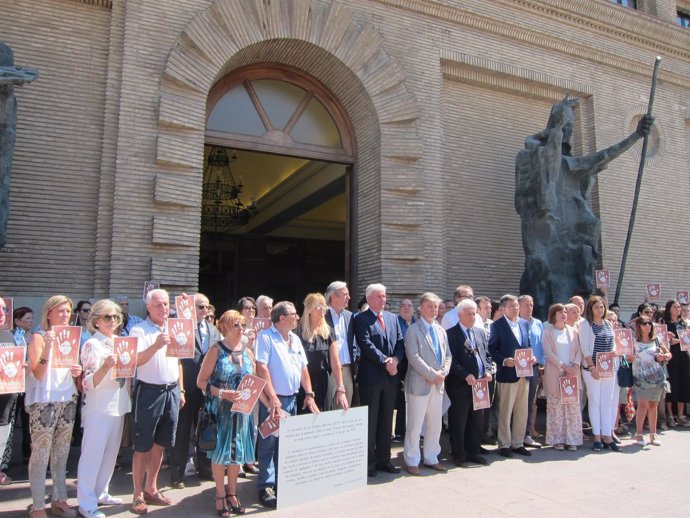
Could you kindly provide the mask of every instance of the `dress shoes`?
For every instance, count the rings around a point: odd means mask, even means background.
[[[464,467],[464,459],[460,457],[453,457],[453,463],[458,467]]]
[[[277,505],[277,495],[272,487],[267,487],[259,491],[259,499],[261,504],[265,507],[276,509]]]
[[[471,455],[473,456],[468,456],[467,461],[477,464],[483,465],[487,465],[489,464],[488,460],[480,455]]]
[[[375,466],[374,465],[370,465],[368,468],[367,473],[368,477],[373,477],[377,476],[377,470]]]
[[[123,503],[123,499],[121,498],[115,497],[107,493],[105,493],[98,498],[98,505],[119,505]]]
[[[416,466],[408,466],[406,469],[409,474],[415,476],[421,476],[422,474],[420,469]]]
[[[447,468],[440,463],[436,462],[438,463],[432,464],[424,464],[425,467],[439,472],[445,473],[448,471]]]
[[[391,463],[387,463],[389,464],[382,465],[378,465],[377,464],[376,469],[387,472],[393,474],[398,474],[402,471],[401,470],[400,468],[395,466]]]
[[[491,445],[496,445],[498,444],[496,439],[491,435],[487,435],[482,438],[482,444]]]
[[[511,448],[512,452],[516,453],[523,456],[531,456],[531,453],[523,446],[516,448]]]
[[[483,455],[487,455],[492,453],[492,451],[482,447],[480,447],[479,453]]]
[[[175,489],[185,489],[186,486],[185,485],[183,481],[175,481],[171,483],[172,488]]]
[[[513,453],[512,453],[511,449],[507,448],[499,448],[498,451],[499,455],[500,455],[506,458],[510,458],[514,457]]]

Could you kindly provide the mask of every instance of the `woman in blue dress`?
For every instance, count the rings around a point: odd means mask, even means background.
[[[224,518],[228,516],[228,506],[234,514],[244,514],[245,510],[237,497],[237,480],[240,467],[246,463],[253,463],[255,459],[253,431],[254,427],[252,416],[232,411],[233,402],[241,400],[240,392],[236,390],[243,376],[255,373],[254,354],[241,342],[245,325],[245,317],[233,309],[223,314],[218,323],[219,330],[225,338],[211,346],[204,358],[196,383],[206,394],[206,408],[215,414],[217,423],[217,440],[216,449],[207,453],[211,460],[213,477],[216,485],[216,510],[219,517]],[[227,473],[227,485],[224,481]]]

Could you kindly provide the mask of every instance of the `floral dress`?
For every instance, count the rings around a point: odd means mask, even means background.
[[[223,465],[252,463],[255,459],[254,453],[253,416],[232,411],[232,402],[214,397],[207,397],[206,408],[216,416],[217,426],[217,442],[215,450],[206,453],[213,464]],[[219,353],[213,373],[208,383],[222,390],[236,390],[245,374],[254,374],[252,358],[247,350],[243,349],[240,355],[234,355],[219,341]]]

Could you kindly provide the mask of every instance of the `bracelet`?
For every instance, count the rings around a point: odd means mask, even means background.
[[[223,390],[221,389],[218,390],[218,395],[217,397],[222,400],[223,399],[222,394]]]
[[[46,359],[42,357],[40,357],[39,360],[39,364],[44,365],[48,364],[48,359]]]
[[[346,393],[346,389],[345,389],[344,385],[341,385],[337,387],[336,392],[339,392]]]
[[[181,389],[180,392],[180,394],[186,394],[186,391],[183,389]]]

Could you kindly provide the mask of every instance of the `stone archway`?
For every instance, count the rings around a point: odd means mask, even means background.
[[[397,261],[423,257],[423,245],[405,228],[396,229],[396,209],[410,213],[406,203],[421,191],[416,180],[421,176],[418,164],[422,154],[422,141],[415,124],[419,115],[416,100],[406,87],[404,70],[385,50],[383,38],[374,27],[356,22],[348,9],[338,2],[280,0],[260,3],[247,0],[217,0],[208,9],[198,14],[180,34],[168,57],[161,80],[158,119],[159,127],[155,162],[166,171],[157,176],[155,189],[154,244],[174,248],[180,259],[169,249],[165,259],[152,259],[152,277],[161,280],[179,278],[174,284],[195,285],[196,271],[190,264],[180,272],[180,260],[198,253],[204,133],[207,96],[216,81],[234,69],[253,63],[277,63],[296,67],[310,74],[331,90],[343,105],[353,125],[357,142],[357,159],[354,169],[352,234],[357,240],[352,254],[351,277],[360,285],[384,278],[387,269],[393,270]],[[391,207],[389,228],[385,239],[382,230],[385,223],[382,208],[387,202]],[[179,235],[169,231],[186,223],[190,227],[182,242]],[[367,251],[358,255],[357,249]]]

